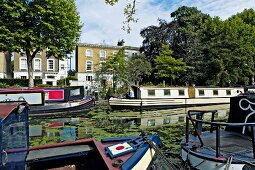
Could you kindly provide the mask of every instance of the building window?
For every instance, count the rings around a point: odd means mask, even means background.
[[[132,57],[138,56],[137,55],[137,53],[132,53]]]
[[[148,96],[155,96],[155,90],[148,90]]]
[[[86,57],[92,57],[93,55],[93,51],[89,49],[86,49]]]
[[[114,50],[113,55],[117,55],[117,53],[119,52],[115,51]]]
[[[178,90],[179,94],[179,96],[184,96],[185,94],[184,90]]]
[[[86,71],[92,71],[93,67],[93,62],[91,61],[86,61]]]
[[[50,75],[46,77],[49,79],[54,79],[55,77],[56,76],[52,76]]]
[[[54,70],[54,60],[52,59],[48,59],[47,62],[47,70],[52,70],[50,71]]]
[[[218,96],[218,90],[213,90],[213,94],[214,96]]]
[[[99,64],[99,68],[103,68],[104,67],[106,62],[104,61],[100,61]]]
[[[27,70],[27,59],[25,58],[20,58],[20,70]]]
[[[63,64],[61,64],[60,68],[62,69],[60,70],[65,70],[65,65]]]
[[[34,71],[41,71],[41,59],[35,58],[34,61]]]
[[[171,89],[164,89],[164,96],[170,96],[171,95],[170,90]]]
[[[106,58],[106,51],[102,50],[100,50],[100,57],[105,58]]]
[[[148,119],[147,124],[147,126],[155,126],[155,119]]]
[[[204,90],[199,90],[198,93],[199,91],[199,96],[204,96],[205,95]]]
[[[41,79],[41,77],[39,76],[35,76],[35,79]]]
[[[231,90],[226,90],[226,94],[229,95],[231,95]]]
[[[21,79],[27,79],[27,77],[25,76],[21,76]]]
[[[86,81],[92,81],[92,76],[86,76]]]

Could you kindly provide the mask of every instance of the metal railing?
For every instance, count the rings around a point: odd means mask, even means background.
[[[251,128],[252,147],[253,149],[253,157],[255,160],[255,123],[234,123],[220,122],[216,122],[215,119],[215,115],[217,112],[217,110],[189,110],[186,116],[186,135],[185,133],[186,139],[186,143],[190,142],[189,141],[190,125],[190,121],[192,125],[193,126],[195,135],[197,135],[198,138],[200,143],[200,147],[202,147],[205,145],[204,144],[201,133],[202,133],[203,124],[209,124],[210,126],[210,133],[212,133],[215,129],[216,131],[215,135],[216,141],[216,157],[219,157],[220,155],[220,145],[221,141],[220,136],[220,130],[222,126],[227,127],[245,127],[250,126]],[[211,117],[210,121],[203,120],[203,117],[205,113],[211,113]],[[195,118],[191,117],[193,116],[197,117]]]

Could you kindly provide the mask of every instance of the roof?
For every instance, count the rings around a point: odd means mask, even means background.
[[[0,93],[28,93],[39,92],[43,93],[44,92],[43,89],[39,88],[34,88],[30,89],[24,88],[0,88]]]
[[[118,50],[124,47],[126,50],[139,50],[139,47],[125,46],[116,46],[104,44],[96,44],[82,43],[77,43],[77,46],[80,47],[90,47],[105,48],[118,49]]]
[[[16,109],[18,109],[18,108],[21,103],[19,102],[9,102],[5,103],[0,103],[0,119],[4,119],[12,112]]]

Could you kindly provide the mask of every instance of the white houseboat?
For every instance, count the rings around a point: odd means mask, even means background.
[[[140,87],[132,86],[132,92],[133,96],[131,97],[127,95],[127,98],[115,98],[113,97],[109,99],[109,104],[112,109],[146,109],[144,110],[153,109],[158,109],[177,108],[197,106],[213,105],[222,104],[230,104],[230,97],[236,96],[244,92],[244,88],[238,87],[227,87],[223,88],[215,87]]]

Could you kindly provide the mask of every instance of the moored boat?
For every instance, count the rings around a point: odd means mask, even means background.
[[[0,89],[0,101],[4,102],[11,101],[25,101],[29,104],[30,108],[30,115],[33,116],[46,116],[46,115],[70,112],[83,110],[84,112],[92,107],[93,107],[93,97],[89,96],[84,97],[84,89],[80,87],[72,87],[68,88],[39,88],[27,89],[23,88],[17,89]]]
[[[218,111],[192,110],[188,111],[186,118],[186,137],[181,143],[181,156],[183,161],[192,168],[212,170],[220,169],[224,170],[229,169],[237,170],[244,169],[255,169],[255,120],[254,116],[255,112],[255,104],[254,95],[252,99],[246,94],[230,98],[230,110],[227,122],[217,121],[215,119]],[[207,131],[206,129],[207,124]]]
[[[121,169],[125,170],[134,169],[142,170],[143,169],[149,169],[154,165],[153,162],[158,158],[157,147],[162,144],[158,135],[148,135],[113,138],[105,138],[100,142],[93,139],[85,139],[69,142],[39,146],[29,147],[28,112],[29,112],[28,105],[23,102],[9,102],[7,103],[0,103],[0,107],[1,129],[0,133],[1,145],[0,150],[2,154],[0,156],[0,169],[6,169],[10,170],[19,169],[67,169]],[[157,160],[158,166],[165,166]]]
[[[128,94],[126,98],[115,98],[113,97],[109,99],[109,104],[112,109],[142,109],[146,110],[153,109],[157,109],[180,108],[198,106],[214,105],[223,104],[229,104],[230,100],[230,97],[237,96],[245,90],[243,88],[235,87],[228,87],[224,88],[214,87],[142,87],[132,86],[132,92],[133,96],[131,98]]]

